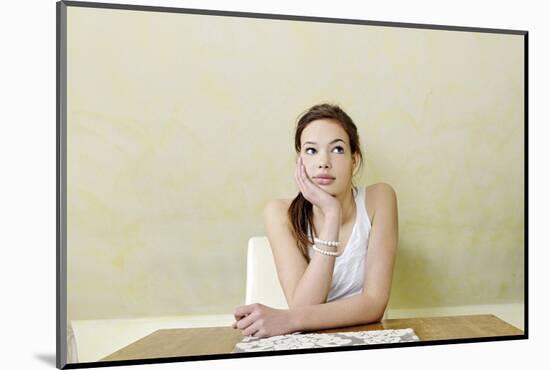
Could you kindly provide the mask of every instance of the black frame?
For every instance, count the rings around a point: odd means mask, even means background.
[[[179,362],[221,359],[273,356],[327,352],[355,351],[369,349],[427,346],[449,344],[491,342],[529,339],[528,263],[528,218],[528,177],[529,173],[528,160],[528,112],[529,108],[528,89],[528,31],[409,23],[376,21],[277,14],[255,13],[183,8],[88,2],[70,1],[57,1],[56,6],[56,126],[57,130],[56,141],[56,320],[56,367],[60,369],[85,368]],[[407,343],[365,345],[316,349],[284,350],[278,351],[175,357],[153,359],[141,359],[117,361],[91,362],[68,364],[66,356],[67,350],[66,336],[67,330],[67,276],[66,235],[67,231],[66,172],[67,157],[66,153],[67,107],[67,49],[67,7],[79,7],[154,12],[191,14],[264,19],[289,20],[307,22],[333,23],[423,29],[489,33],[523,35],[524,39],[524,133],[524,213],[525,217],[524,240],[524,334],[520,335],[411,342]]]

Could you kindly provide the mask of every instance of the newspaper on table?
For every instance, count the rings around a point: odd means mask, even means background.
[[[345,346],[377,344],[413,342],[420,340],[412,328],[405,329],[385,330],[377,330],[353,332],[323,333],[314,333],[308,334],[296,333],[263,338],[248,336],[244,337],[235,347],[232,353],[245,352],[283,350]]]

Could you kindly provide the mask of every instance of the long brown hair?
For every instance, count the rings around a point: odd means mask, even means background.
[[[352,155],[358,153],[361,167],[363,160],[357,128],[353,121],[338,105],[328,104],[319,104],[309,108],[306,112],[302,113],[297,122],[294,144],[296,152],[300,154],[301,148],[301,135],[303,131],[311,122],[321,119],[329,119],[333,120],[341,126],[346,132],[349,138]],[[293,200],[288,210],[288,218],[291,226],[291,230],[296,241],[299,249],[308,262],[310,261],[308,250],[308,244],[313,242],[308,235],[308,225],[314,235],[317,234],[313,221],[313,205],[302,196],[301,191]]]

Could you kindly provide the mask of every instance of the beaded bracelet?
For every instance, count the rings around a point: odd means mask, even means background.
[[[313,248],[314,250],[319,253],[330,256],[338,257],[340,254],[341,253],[335,252],[325,251],[325,250],[318,248],[314,243]]]
[[[339,242],[337,241],[327,241],[319,239],[315,237],[314,239],[315,243],[318,243],[327,246],[331,247],[335,247],[339,246]]]

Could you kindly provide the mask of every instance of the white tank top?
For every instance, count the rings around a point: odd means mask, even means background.
[[[355,202],[356,204],[356,220],[347,244],[342,255],[336,258],[333,273],[331,287],[327,298],[327,302],[352,296],[362,293],[363,289],[365,272],[365,263],[368,245],[368,240],[371,228],[370,220],[365,207],[365,194],[366,190],[364,186],[357,191],[354,187]],[[315,252],[310,244],[309,247],[309,255],[312,256]]]

